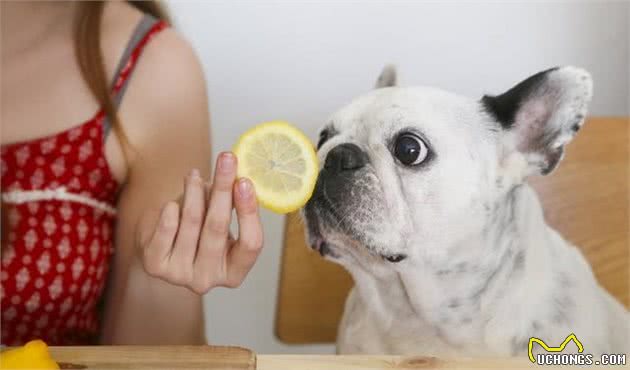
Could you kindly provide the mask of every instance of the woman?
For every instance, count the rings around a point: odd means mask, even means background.
[[[220,153],[210,187],[204,180],[210,176],[209,122],[206,91],[201,68],[189,45],[168,26],[163,12],[154,2],[1,2],[2,66],[2,199],[3,203],[2,288],[2,344],[17,345],[37,337],[55,345],[104,343],[151,344],[192,344],[205,342],[201,295],[216,286],[237,287],[258,257],[262,243],[262,233],[253,186],[248,179],[236,179],[236,159],[232,153]],[[236,209],[240,236],[236,241],[228,235],[232,208]]]

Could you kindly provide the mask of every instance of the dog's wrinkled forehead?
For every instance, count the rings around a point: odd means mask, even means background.
[[[450,145],[464,144],[461,140],[478,136],[482,131],[484,117],[477,103],[471,99],[434,88],[424,87],[389,87],[374,90],[358,98],[331,116],[329,123],[324,126],[320,135],[320,145],[324,151],[336,143],[351,141],[370,147],[394,136],[402,130],[413,128],[434,144]]]

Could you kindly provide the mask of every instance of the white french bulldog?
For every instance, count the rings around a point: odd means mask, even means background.
[[[559,345],[571,332],[576,334],[588,354],[628,353],[629,316],[625,308],[599,285],[581,252],[546,224],[538,197],[525,181],[529,175],[550,173],[560,162],[565,146],[581,128],[592,93],[592,79],[586,71],[573,67],[554,68],[533,75],[502,94],[474,100],[429,87],[396,87],[396,72],[387,66],[377,81],[377,88],[336,112],[321,132],[317,152],[322,166],[313,197],[303,209],[309,244],[324,257],[346,267],[356,283],[347,300],[337,340],[338,353],[409,354],[443,356],[526,356],[529,337],[539,337],[551,346]]]

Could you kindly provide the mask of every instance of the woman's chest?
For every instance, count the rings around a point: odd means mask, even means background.
[[[45,58],[15,58],[2,65],[1,91],[3,103],[0,112],[0,127],[2,134],[0,139],[3,149],[11,144],[35,141],[61,136],[78,128],[94,118],[99,111],[100,107],[80,72],[71,47],[64,51],[62,46],[59,50],[49,49]],[[101,148],[93,147],[94,151],[102,150],[108,168],[118,183],[123,183],[127,170],[127,165],[121,150],[121,145],[116,135],[109,135],[108,140],[98,143],[91,136],[93,143],[83,148],[83,152],[89,149],[88,146],[98,144]],[[37,158],[38,163],[57,161],[61,160],[58,154],[62,154],[67,165],[76,149],[69,150],[66,145],[63,154],[44,149]],[[37,151],[30,148],[21,150],[19,154],[20,158],[24,157]],[[86,163],[75,163],[77,173]],[[43,148],[49,147],[55,140],[46,140]],[[71,141],[64,144],[75,145]],[[55,168],[59,172],[58,164]]]
[[[2,75],[1,88],[3,104],[0,112],[2,135],[1,141],[3,145],[49,135],[66,130],[89,119],[98,109],[98,105],[82,78],[71,48],[50,48],[32,53],[46,54],[36,58],[27,55],[12,58],[2,65]]]
[[[102,125],[103,115],[97,115],[94,119],[83,124],[54,135],[22,143],[2,146],[0,160],[0,169],[4,203],[19,203],[44,199],[57,199],[74,200],[70,197],[78,197],[113,205],[117,189],[117,183],[110,172],[103,148],[103,134]]]

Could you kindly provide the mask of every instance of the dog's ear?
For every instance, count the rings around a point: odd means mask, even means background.
[[[575,135],[582,126],[592,94],[592,80],[590,74],[585,70],[570,66],[550,69],[536,74],[524,80],[503,94],[495,96],[484,96],[481,101],[484,109],[494,117],[504,134],[508,150],[520,152],[526,160],[528,169],[525,176],[533,172],[548,174],[557,166],[563,155],[565,146]]]
[[[377,80],[374,88],[380,88],[396,86],[397,84],[397,74],[395,66],[390,64],[385,66],[382,71]]]

